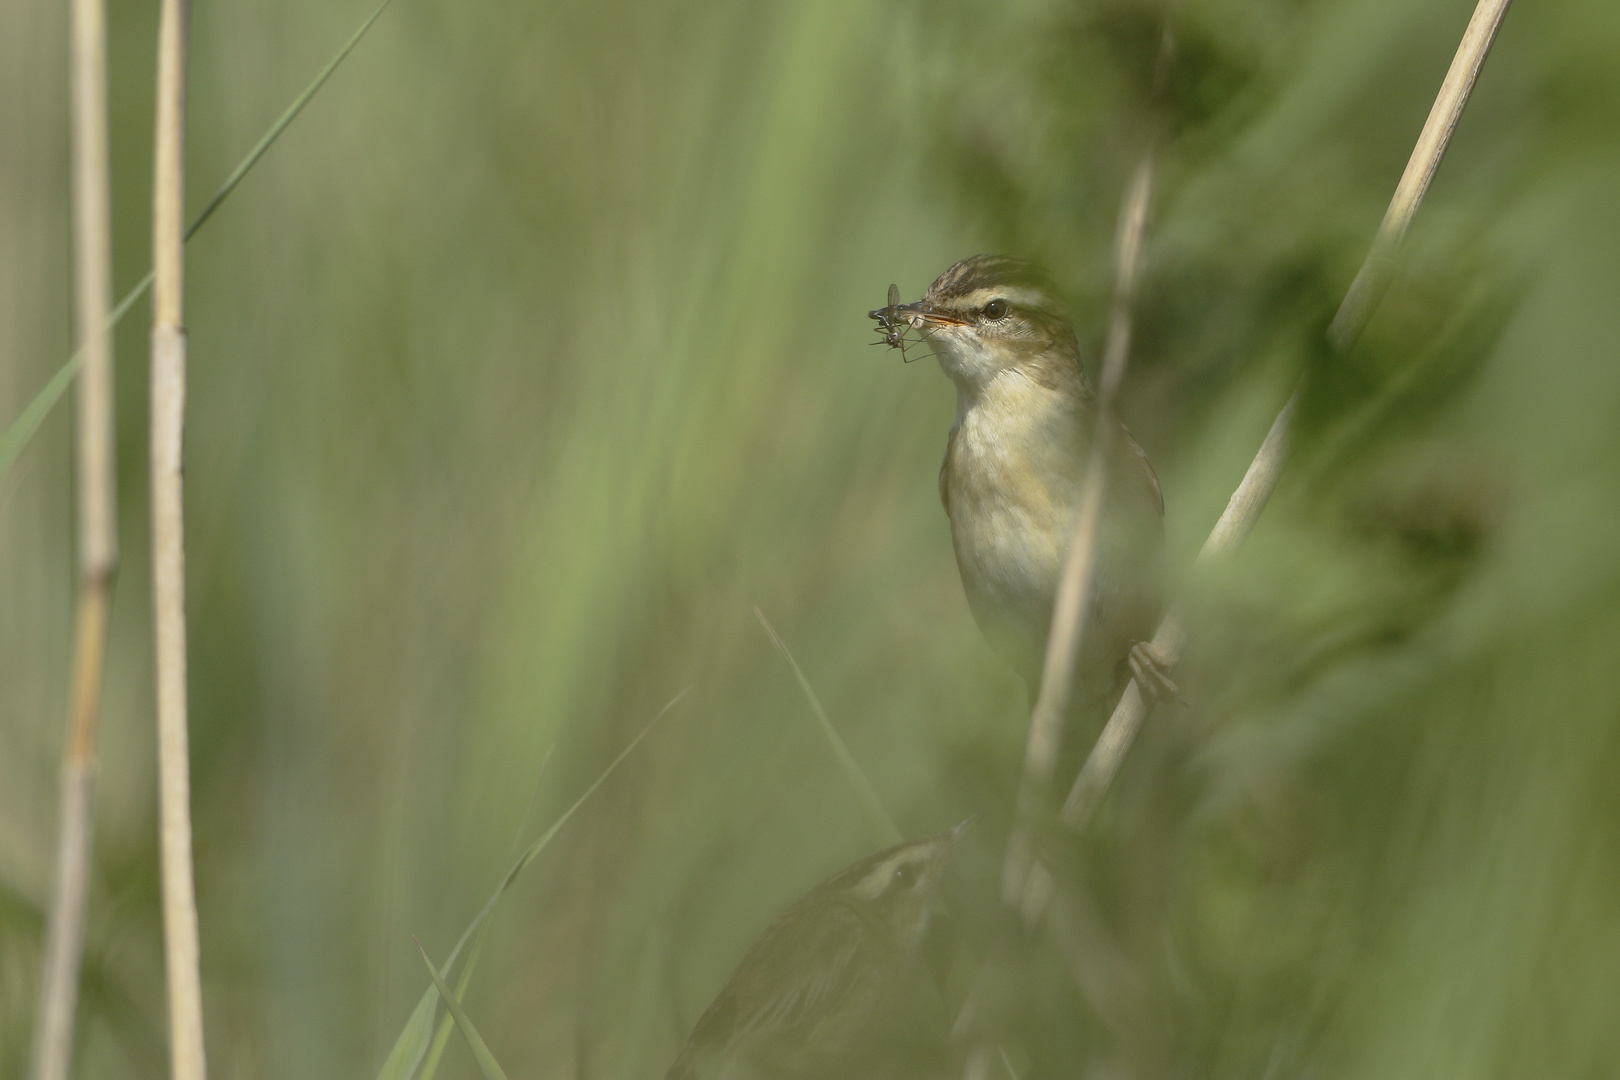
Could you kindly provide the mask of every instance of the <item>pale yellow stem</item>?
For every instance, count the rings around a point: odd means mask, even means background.
[[[1037,698],[1032,710],[1014,828],[1010,836],[1003,868],[1002,892],[1004,901],[1014,907],[1026,907],[1025,887],[1033,864],[1033,830],[1048,791],[1072,691],[1073,674],[1085,629],[1085,613],[1089,610],[1102,505],[1107,483],[1106,461],[1116,437],[1111,408],[1127,364],[1132,330],[1132,314],[1153,180],[1152,153],[1145,155],[1123,197],[1116,233],[1114,297],[1095,406],[1092,443],[1082,484],[1076,520],[1055,602]]]
[[[183,321],[184,170],[189,0],[163,0],[160,19],[154,189],[153,260],[154,269],[151,374],[151,482],[162,887],[172,1075],[176,1080],[202,1080],[206,1077],[197,915],[193,877],[189,782],[183,508],[183,436],[186,383],[186,336]]]
[[[73,0],[71,51],[75,334],[83,362],[77,393],[76,472],[78,522],[78,591],[67,737],[65,743],[53,891],[47,919],[40,999],[34,1032],[32,1074],[35,1080],[67,1080],[70,1070],[93,850],[97,733],[111,592],[118,559],[112,338],[109,321],[112,289],[106,69],[106,21],[102,0]]]

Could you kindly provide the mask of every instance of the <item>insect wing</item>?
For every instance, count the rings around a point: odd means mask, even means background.
[[[906,354],[905,331],[909,328],[909,324],[902,324],[896,315],[896,309],[900,306],[898,285],[892,282],[888,288],[887,303],[885,307],[869,312],[869,316],[879,323],[879,340],[872,343],[900,349],[904,361],[908,363],[913,359]]]

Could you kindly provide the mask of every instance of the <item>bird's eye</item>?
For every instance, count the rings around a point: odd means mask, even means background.
[[[895,881],[901,885],[909,884],[916,876],[916,868],[908,863],[895,868]]]
[[[1007,314],[1008,306],[1006,301],[998,298],[987,303],[982,310],[984,317],[993,320],[1000,320]]]

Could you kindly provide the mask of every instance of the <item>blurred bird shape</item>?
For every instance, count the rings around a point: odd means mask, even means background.
[[[755,940],[709,1008],[703,1013],[666,1080],[786,1080],[937,1077],[943,1073],[947,1028],[936,991],[918,962],[918,953],[949,857],[970,822],[884,850],[860,860],[814,888],[794,904]]]
[[[899,305],[892,285],[889,305],[868,313],[878,323],[883,343],[902,344],[904,327],[918,330],[957,389],[957,408],[939,478],[939,493],[949,519],[956,558],[971,612],[990,645],[1024,679],[1032,702],[1038,691],[1055,597],[1073,531],[1093,435],[1096,405],[1069,316],[1049,275],[1028,260],[1004,255],[976,255],[946,269],[918,303]],[[1151,696],[1174,696],[1175,690],[1148,642],[1160,614],[1159,569],[1163,543],[1163,500],[1156,474],[1139,444],[1122,424],[1110,419],[1108,478],[1089,610],[1077,665],[1072,715],[1104,717],[1133,673]]]

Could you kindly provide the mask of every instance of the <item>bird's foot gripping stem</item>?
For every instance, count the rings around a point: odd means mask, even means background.
[[[1131,673],[1144,697],[1150,704],[1159,705],[1174,701],[1184,706],[1188,704],[1171,675],[1173,663],[1149,642],[1141,641],[1133,644],[1128,655],[1128,663]]]

